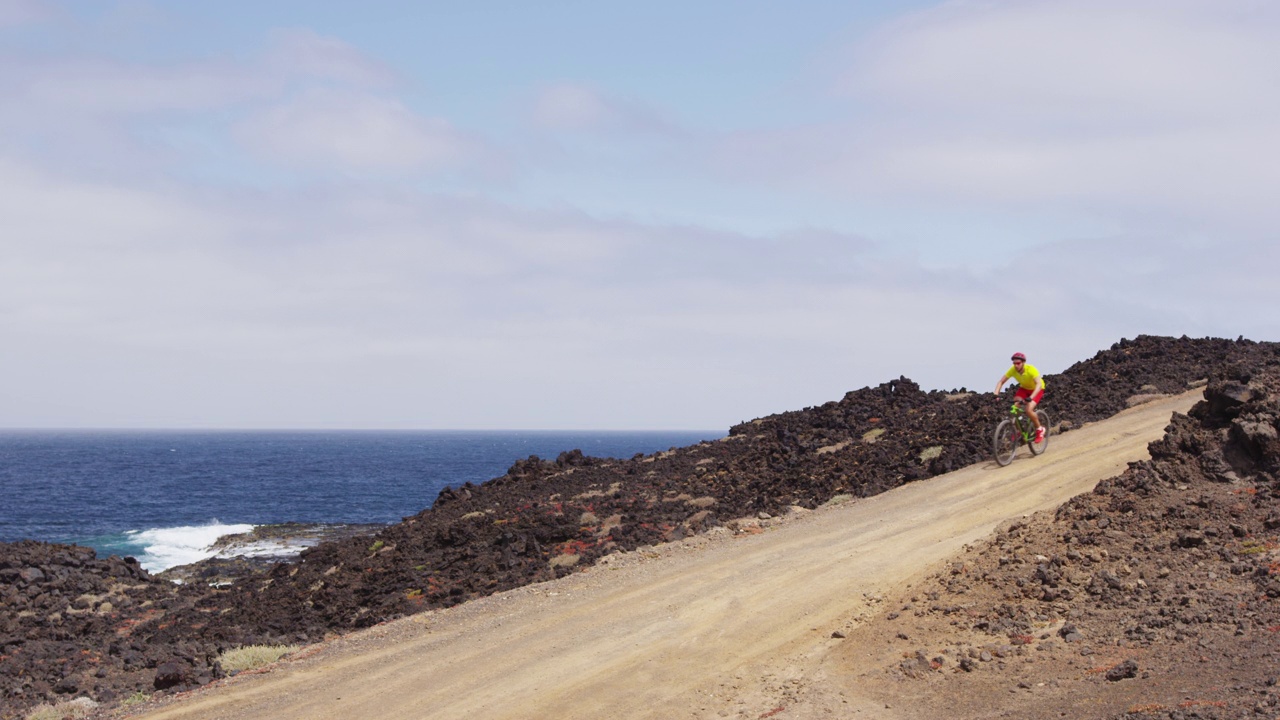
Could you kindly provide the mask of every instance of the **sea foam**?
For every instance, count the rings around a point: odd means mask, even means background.
[[[156,573],[175,566],[189,564],[218,555],[213,545],[221,536],[251,532],[255,526],[248,524],[224,524],[214,521],[209,524],[198,526],[186,526],[126,532],[128,544],[142,549],[136,556],[142,567],[149,572]]]

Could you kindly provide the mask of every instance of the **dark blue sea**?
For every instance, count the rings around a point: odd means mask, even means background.
[[[212,555],[209,545],[222,535],[247,531],[258,525],[297,522],[337,525],[393,523],[431,506],[441,489],[470,481],[477,484],[504,474],[514,461],[533,455],[552,460],[565,450],[579,449],[591,456],[627,458],[723,437],[724,433],[687,431],[638,432],[500,431],[0,431],[0,541],[27,539],[80,544],[95,548],[100,555],[134,555],[152,572]]]

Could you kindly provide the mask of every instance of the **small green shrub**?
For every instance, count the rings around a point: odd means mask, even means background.
[[[274,646],[252,646],[237,648],[223,652],[218,658],[224,671],[231,673],[258,668],[275,662],[285,655],[297,651],[300,646],[292,645],[278,645]]]
[[[151,695],[143,691],[137,691],[129,696],[121,700],[121,704],[126,707],[145,703],[150,700]]]
[[[371,553],[375,553],[382,549],[385,545],[385,542],[382,540],[377,540],[370,546],[369,551]]]

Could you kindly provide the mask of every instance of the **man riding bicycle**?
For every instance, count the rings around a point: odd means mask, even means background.
[[[1041,373],[1034,366],[1027,364],[1025,355],[1019,351],[1012,355],[1012,366],[1000,379],[995,389],[995,396],[999,396],[1001,390],[1009,379],[1016,380],[1019,386],[1015,398],[1025,401],[1026,414],[1033,422],[1036,428],[1035,442],[1039,443],[1044,440],[1046,432],[1035,411],[1036,406],[1042,401],[1046,385]]]

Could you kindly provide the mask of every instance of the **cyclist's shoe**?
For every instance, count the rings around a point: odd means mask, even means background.
[[[1034,441],[1036,443],[1041,443],[1045,439],[1046,433],[1046,429],[1042,426],[1037,428]]]

